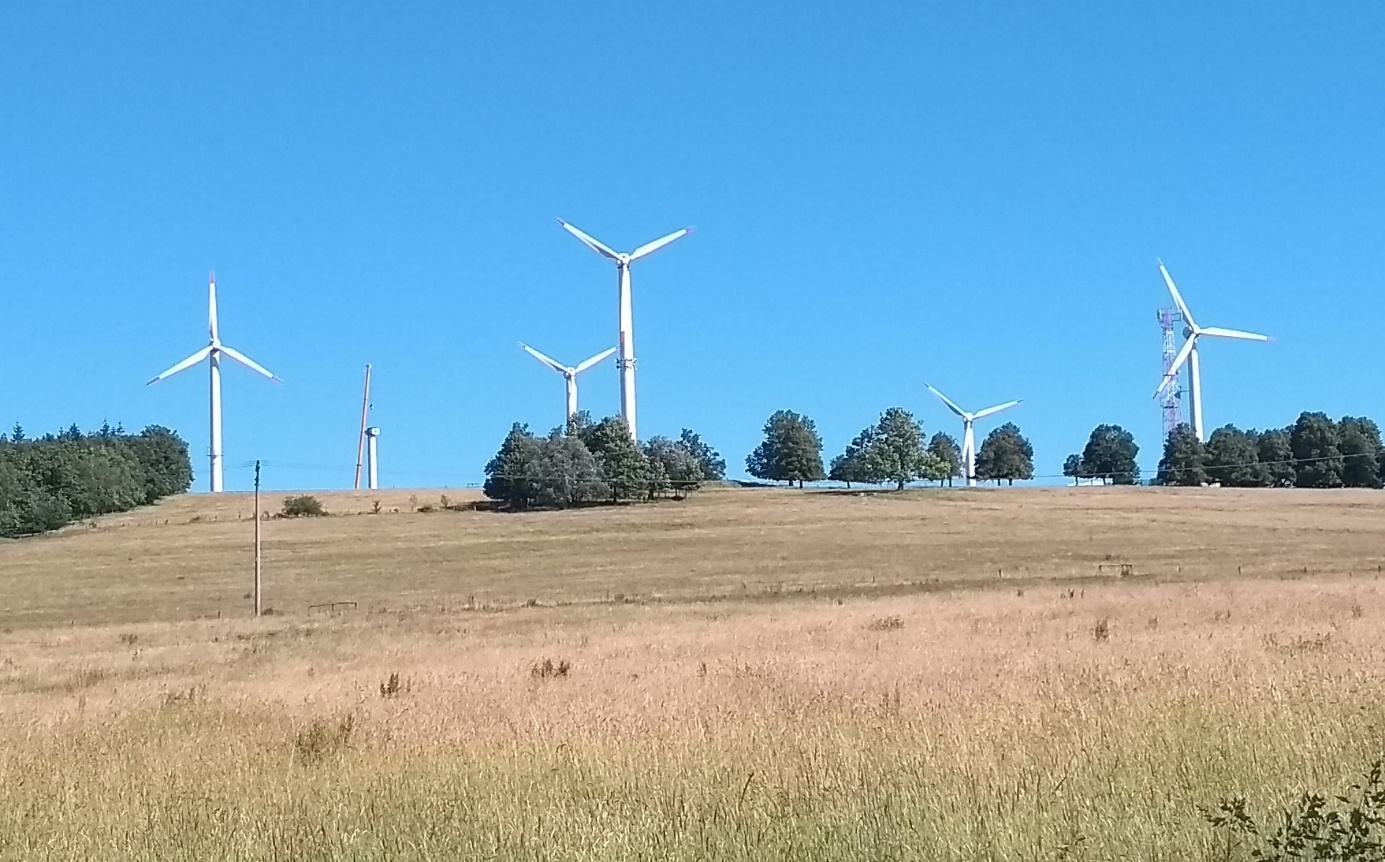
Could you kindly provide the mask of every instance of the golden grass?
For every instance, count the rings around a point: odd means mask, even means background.
[[[1198,808],[1237,791],[1268,807],[1304,788],[1334,789],[1382,751],[1385,681],[1380,568],[1385,561],[1385,498],[1371,493],[1080,490],[852,496],[772,491],[716,491],[679,504],[519,516],[466,512],[410,513],[409,493],[381,498],[385,514],[265,522],[266,594],[277,615],[248,620],[250,510],[242,498],[185,498],[36,541],[0,544],[0,859],[831,858],[835,859],[1226,858]],[[369,511],[369,495],[322,495],[329,511]],[[567,675],[534,673],[544,659],[571,663]],[[358,601],[356,610],[308,609],[332,599]]]

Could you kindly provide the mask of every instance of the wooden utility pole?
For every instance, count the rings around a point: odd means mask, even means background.
[[[261,515],[259,507],[260,478],[261,466],[258,459],[255,463],[254,490],[254,518],[255,522],[254,537],[254,586],[253,593],[255,617],[260,617],[262,610],[261,579]]]
[[[371,371],[371,364],[366,364],[365,369],[365,377],[361,424],[358,440],[358,451],[355,474],[354,486],[355,490],[360,491],[363,454],[366,438],[366,432],[369,416],[369,398]]]

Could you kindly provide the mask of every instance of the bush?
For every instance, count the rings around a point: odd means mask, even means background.
[[[286,498],[283,505],[282,514],[286,517],[310,517],[323,516],[327,514],[321,503],[316,497],[309,495],[299,495]]]
[[[1249,858],[1257,862],[1287,862],[1291,860],[1322,860],[1326,862],[1374,862],[1385,858],[1385,778],[1381,760],[1376,760],[1362,781],[1351,786],[1347,792],[1331,799],[1316,793],[1304,793],[1296,803],[1270,822],[1280,823],[1271,833],[1248,812],[1245,797],[1235,797],[1225,800],[1204,815],[1210,824],[1225,831],[1230,839],[1248,846]]]

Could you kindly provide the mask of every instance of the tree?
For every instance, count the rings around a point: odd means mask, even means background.
[[[1257,452],[1260,470],[1266,484],[1270,487],[1291,487],[1295,484],[1297,473],[1289,431],[1285,429],[1268,429],[1257,435]]]
[[[570,416],[565,424],[565,431],[569,436],[583,437],[595,424],[589,411],[584,410],[580,410]]]
[[[1085,477],[1083,470],[1082,458],[1080,454],[1072,453],[1065,459],[1062,470],[1064,476],[1070,477],[1076,480]]]
[[[878,478],[873,479],[868,472],[869,466],[866,462],[867,453],[874,439],[875,429],[872,425],[864,429],[851,442],[842,453],[832,460],[828,478],[834,481],[844,482],[849,489],[853,482],[860,483],[879,482]]]
[[[933,466],[933,457],[925,449],[922,428],[909,412],[899,407],[892,407],[884,411],[873,430],[869,444],[864,451],[866,473],[878,482],[890,481],[895,483],[897,490],[903,490],[906,484],[921,477]]]
[[[1136,462],[1139,448],[1131,434],[1119,425],[1098,425],[1090,435],[1081,457],[1081,472],[1086,476],[1108,479],[1115,484],[1137,484],[1141,472]]]
[[[645,444],[644,452],[651,464],[678,497],[699,489],[704,476],[700,459],[688,448],[683,445],[684,440],[674,441],[664,437],[655,436]],[[693,433],[684,429],[684,435]]]
[[[193,474],[187,443],[176,434],[163,426],[153,425],[147,427],[137,436],[124,438],[141,465],[144,482],[144,503],[151,503],[166,496],[184,493],[192,486]]]
[[[1270,484],[1270,479],[1259,462],[1258,439],[1255,434],[1238,429],[1231,424],[1215,430],[1206,444],[1206,469],[1209,480],[1230,487],[1263,487]]]
[[[937,432],[931,438],[928,447],[929,452],[942,462],[942,476],[938,478],[939,482],[945,479],[950,487],[955,477],[960,477],[962,468],[961,461],[961,451],[956,439],[943,432]]]
[[[822,444],[812,419],[792,411],[780,410],[773,414],[764,426],[765,438],[747,458],[747,471],[754,477],[773,481],[798,482],[800,489],[805,481],[817,481],[825,478],[821,457]]]
[[[655,478],[649,461],[631,437],[627,425],[619,417],[609,417],[583,431],[582,441],[595,458],[602,471],[602,475],[608,486],[612,502],[618,502],[622,499],[633,499],[640,495],[649,496],[651,479]]]
[[[1380,453],[1382,449],[1381,433],[1377,424],[1368,418],[1346,416],[1338,424],[1339,447],[1344,460],[1342,478],[1344,486],[1351,487],[1382,488]]]
[[[679,439],[675,445],[697,461],[702,479],[709,481],[720,481],[725,478],[726,463],[719,453],[701,440],[700,436],[690,429],[683,428]]]
[[[1207,474],[1205,469],[1206,453],[1203,443],[1199,440],[1190,425],[1182,423],[1170,432],[1165,442],[1164,452],[1157,469],[1156,483],[1162,485],[1199,486],[1207,481]]]
[[[120,425],[105,425],[97,432],[87,436],[72,426],[57,435],[50,434],[33,441],[16,425],[12,439],[0,440],[0,536],[22,536],[56,529],[76,519],[124,511],[174,493],[185,491],[192,478],[185,444],[171,431],[159,428],[159,457],[145,457],[154,445],[144,438],[128,436]]]
[[[1033,478],[1033,447],[1014,423],[1006,423],[988,434],[977,453],[977,478],[984,480],[1006,481],[1012,485],[1015,479],[1026,480]]]
[[[1326,414],[1319,412],[1303,412],[1290,430],[1290,446],[1296,465],[1295,487],[1306,488],[1334,488],[1343,485],[1344,460],[1338,445],[1338,428]]]
[[[591,501],[604,499],[608,489],[595,458],[579,437],[565,433],[565,429],[556,429],[545,439],[540,441],[534,485],[534,503],[539,506],[555,508],[570,508]]]
[[[489,498],[503,502],[509,508],[519,510],[527,509],[535,502],[538,495],[538,480],[541,473],[541,447],[537,438],[531,433],[526,425],[515,423],[497,453],[485,467],[487,478],[483,486],[483,493]]]

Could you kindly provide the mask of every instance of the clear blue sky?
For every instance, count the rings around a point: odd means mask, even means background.
[[[831,455],[891,404],[914,410],[928,430],[961,431],[922,385],[931,381],[969,409],[1024,397],[1010,417],[1034,440],[1038,473],[1054,474],[1098,422],[1119,422],[1136,433],[1147,469],[1160,449],[1158,308],[1168,300],[1154,261],[1163,257],[1201,322],[1270,333],[1276,344],[1212,343],[1202,350],[1207,427],[1287,425],[1304,408],[1385,418],[1380,323],[1385,317],[1385,7],[1378,3],[803,4],[141,3],[51,2],[0,6],[0,362],[0,423],[29,427],[168,424],[190,440],[199,490],[206,489],[207,387],[204,367],[152,388],[145,381],[204,344],[206,272],[217,270],[223,339],[277,372],[282,388],[233,366],[224,372],[226,465],[264,458],[270,487],[349,487],[354,465],[362,365],[373,363],[384,484],[421,487],[475,482],[513,420],[544,430],[562,422],[563,382],[518,349],[521,339],[571,364],[615,343],[614,269],[561,230],[558,216],[625,250],[688,224],[697,231],[633,269],[642,435],[698,428],[739,473],[766,417],[781,406],[814,416]],[[618,410],[613,360],[581,380],[582,405],[601,416]],[[228,469],[227,489],[248,487],[249,471]]]

